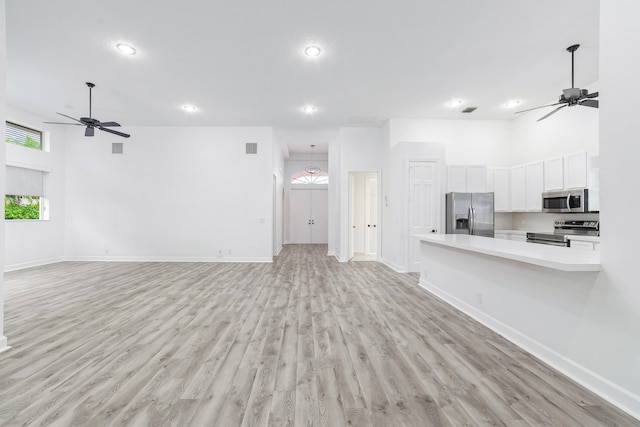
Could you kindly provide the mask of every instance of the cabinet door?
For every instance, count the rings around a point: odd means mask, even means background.
[[[565,156],[566,174],[565,186],[567,189],[578,188],[583,188],[587,186],[587,170],[586,151]]]
[[[544,161],[544,191],[561,190],[564,188],[564,157],[556,157],[558,158],[549,159]]]
[[[524,165],[511,167],[510,174],[510,206],[512,211],[526,211],[526,170]]]
[[[534,162],[526,165],[525,169],[526,199],[526,210],[529,211],[541,212],[542,208],[542,201],[543,183],[544,179],[543,174],[543,162]]]
[[[467,192],[485,192],[486,170],[486,166],[477,166],[466,166],[466,180]]]
[[[509,195],[509,168],[494,168],[494,207],[496,212],[507,212],[510,210]]]
[[[570,248],[574,250],[580,250],[593,251],[594,249],[594,243],[590,242],[571,240],[570,243]]]
[[[486,171],[486,176],[485,191],[488,192],[494,192],[494,169],[492,168],[487,168]]]
[[[466,166],[459,166],[447,166],[447,192],[467,192],[467,170]]]

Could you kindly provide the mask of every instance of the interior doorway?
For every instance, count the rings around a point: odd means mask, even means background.
[[[374,261],[378,260],[378,244],[379,238],[378,215],[378,172],[349,172],[349,260],[356,261]]]

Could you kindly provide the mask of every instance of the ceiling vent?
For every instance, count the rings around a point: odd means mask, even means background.
[[[468,107],[463,110],[462,109],[462,113],[471,113],[475,111],[478,107]]]
[[[116,142],[112,143],[112,154],[123,154],[123,143],[119,142]]]
[[[257,154],[257,143],[246,143],[246,154]]]

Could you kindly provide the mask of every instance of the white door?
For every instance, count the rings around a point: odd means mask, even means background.
[[[354,195],[355,189],[355,180],[354,176],[351,172],[349,175],[349,225],[349,231],[348,260],[350,260],[354,257],[355,249],[355,211],[354,213],[355,205],[355,199]]]
[[[328,242],[328,193],[326,189],[291,189],[290,194],[290,242],[296,244],[308,244],[312,243],[325,244]]]
[[[366,179],[365,214],[367,226],[365,236],[365,252],[369,255],[377,255],[377,194],[377,176],[374,174],[367,174]]]
[[[328,244],[328,192],[325,188],[321,190],[310,190],[311,194],[311,218],[312,222],[311,231],[311,243],[318,244]]]
[[[437,161],[410,161],[409,166],[409,235],[437,233],[438,231],[440,204],[440,193],[437,180]],[[408,260],[408,268],[410,272],[420,272],[420,243],[418,239],[414,237],[409,237]]]

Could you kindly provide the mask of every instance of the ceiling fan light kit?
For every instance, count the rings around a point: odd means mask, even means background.
[[[120,124],[112,121],[108,122],[102,122],[92,117],[92,90],[96,85],[90,82],[86,82],[86,84],[89,88],[89,117],[82,117],[78,119],[58,112],[57,114],[77,122],[79,123],[48,122],[43,122],[50,124],[85,126],[85,136],[90,137],[94,136],[94,129],[96,128],[102,131],[126,138],[130,137],[131,135],[108,128],[113,127],[120,127]]]
[[[595,108],[599,108],[599,101],[594,99],[598,97],[599,92],[590,93],[585,89],[576,88],[574,82],[574,53],[580,46],[579,44],[575,44],[568,47],[566,50],[571,53],[571,88],[564,90],[557,103],[547,105],[519,111],[514,114],[517,114],[530,111],[541,108],[560,105],[560,106],[538,119],[537,122],[543,120],[554,114],[565,107],[572,107],[577,105]]]

